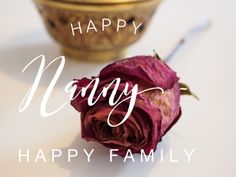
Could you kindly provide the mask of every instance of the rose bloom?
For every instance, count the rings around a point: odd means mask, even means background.
[[[121,83],[119,87],[117,95],[123,91],[125,83],[129,83],[129,88],[132,88],[136,84],[138,84],[139,91],[154,87],[160,87],[165,91],[162,94],[160,90],[153,90],[139,94],[136,99],[135,106],[130,116],[124,123],[117,127],[110,127],[107,123],[108,114],[110,113],[113,107],[108,105],[109,94],[112,90],[111,86],[106,97],[101,97],[94,106],[89,106],[87,100],[93,85],[90,86],[85,97],[78,96],[70,102],[74,108],[81,113],[81,130],[82,136],[85,140],[98,142],[109,148],[115,149],[119,149],[118,154],[119,155],[124,157],[128,148],[134,153],[139,153],[142,148],[147,155],[153,149],[155,150],[162,137],[177,121],[181,115],[180,100],[180,90],[178,81],[179,79],[174,71],[158,58],[150,56],[137,56],[135,57],[129,58],[117,61],[107,66],[101,70],[98,77],[100,80],[96,94],[99,94],[104,87],[111,83],[114,79],[119,78],[121,79]],[[110,121],[113,124],[117,124],[122,121],[127,112],[130,100],[127,100],[117,107],[113,112]],[[92,79],[84,78],[75,83],[77,87],[76,96],[82,87],[86,87],[90,83]]]

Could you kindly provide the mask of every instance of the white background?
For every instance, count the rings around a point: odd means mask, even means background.
[[[170,63],[171,67],[176,70],[182,81],[190,85],[193,91],[200,97],[200,102],[190,97],[182,97],[181,102],[183,114],[177,125],[168,133],[160,144],[153,163],[139,163],[139,156],[135,156],[137,160],[135,163],[129,162],[123,163],[121,158],[114,159],[113,163],[109,163],[107,149],[95,143],[87,143],[80,138],[80,124],[79,115],[69,104],[54,116],[47,118],[41,118],[39,114],[39,108],[42,97],[56,68],[52,67],[45,75],[31,104],[25,112],[19,114],[18,109],[20,103],[33,81],[37,69],[36,65],[25,72],[21,73],[22,68],[32,59],[43,53],[47,58],[47,62],[60,55],[59,46],[50,38],[45,29],[33,3],[29,0],[9,1],[1,1],[0,10],[0,90],[0,177],[48,177],[64,177],[91,176],[106,177],[115,176],[119,177],[138,176],[158,177],[162,176],[169,177],[177,176],[182,177],[220,177],[224,176],[235,177],[235,163],[236,151],[235,132],[236,116],[235,112],[236,88],[236,19],[236,0],[165,0],[152,20],[150,27],[144,37],[127,52],[127,56],[142,54],[152,54],[153,47],[158,51],[160,56],[166,56],[180,39],[191,27],[205,19],[211,19],[212,27],[189,41]],[[49,102],[48,110],[52,110],[69,98],[62,89],[71,79],[86,76],[96,75],[105,64],[91,64],[68,59],[65,68]],[[50,152],[51,148],[62,148],[64,154],[68,148],[77,148],[79,152],[79,157],[73,160],[69,165],[66,161],[66,154],[54,163],[50,162]],[[18,163],[17,158],[17,148],[30,148],[30,163]],[[34,163],[33,161],[39,148],[43,149],[47,157],[47,163],[40,162]],[[86,158],[82,151],[83,147],[89,149],[96,148],[90,163],[86,163]],[[186,162],[183,148],[195,149],[191,163]],[[169,151],[172,147],[174,159],[179,159],[179,163],[169,163]],[[164,150],[164,162],[160,161],[160,149]]]

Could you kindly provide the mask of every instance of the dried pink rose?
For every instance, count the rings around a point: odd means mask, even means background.
[[[163,94],[158,90],[149,91],[138,95],[132,113],[126,121],[121,125],[117,127],[110,127],[107,123],[107,118],[112,108],[108,103],[109,96],[100,99],[94,106],[90,107],[87,103],[88,95],[84,97],[79,96],[71,101],[72,106],[81,113],[81,126],[82,138],[83,138],[89,141],[95,141],[100,143],[109,148],[114,148],[119,149],[118,153],[120,156],[124,156],[129,148],[134,153],[139,153],[142,148],[147,155],[153,148],[155,150],[158,143],[162,137],[177,121],[181,115],[179,79],[174,71],[158,58],[150,56],[138,56],[117,61],[109,65],[102,69],[98,77],[100,80],[98,90],[102,88],[116,78],[120,77],[122,82],[119,88],[120,92],[124,89],[124,84],[128,82],[131,89],[137,83],[140,91],[146,89],[153,87],[159,87],[163,88],[165,92]],[[124,102],[113,112],[111,121],[114,123],[120,122],[126,114],[129,102]],[[77,89],[76,95],[82,87],[86,87],[91,80],[87,78],[83,78],[76,83]],[[88,91],[92,89],[93,85],[90,85]]]

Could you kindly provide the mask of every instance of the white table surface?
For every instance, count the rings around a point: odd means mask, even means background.
[[[80,124],[79,115],[70,105],[66,105],[60,112],[49,118],[42,118],[39,113],[39,108],[42,97],[55,70],[55,66],[47,71],[31,104],[25,112],[19,114],[18,109],[20,103],[33,81],[36,71],[37,65],[24,73],[20,72],[29,61],[40,54],[44,54],[47,58],[47,62],[60,55],[59,47],[48,35],[32,1],[28,0],[15,1],[11,0],[1,0],[0,5],[0,90],[0,177],[68,177],[87,176],[108,177],[112,176],[123,177],[135,176],[140,177],[158,177],[162,176],[169,177],[210,177],[235,176],[236,142],[235,143],[236,123],[236,78],[236,0],[166,0],[155,15],[149,29],[141,41],[130,48],[127,56],[142,54],[151,54],[154,47],[162,57],[166,56],[180,38],[196,23],[205,19],[211,19],[212,23],[211,28],[190,41],[173,59],[170,64],[172,68],[176,70],[182,81],[190,85],[193,91],[200,97],[200,102],[190,97],[181,97],[181,102],[183,114],[180,120],[165,137],[158,147],[158,151],[155,155],[156,159],[154,163],[129,162],[123,163],[119,157],[110,164],[108,150],[95,143],[87,143],[80,138]],[[67,59],[65,68],[49,102],[49,110],[55,108],[68,98],[64,91],[64,87],[71,79],[94,75],[105,65],[80,62]],[[65,153],[68,148],[75,148],[79,150],[79,157],[68,163],[64,157],[53,163],[49,160],[51,148],[61,148]],[[19,163],[17,157],[18,148],[24,149],[29,148],[31,153],[31,163]],[[48,159],[46,163],[41,162],[35,163],[33,160],[39,148],[43,149]],[[81,152],[83,148],[91,149],[96,148],[90,163],[86,163],[86,156]],[[195,149],[191,162],[187,163],[183,148]],[[178,163],[169,162],[169,149],[173,149],[174,158],[179,159]],[[164,162],[159,161],[160,149],[164,150]]]

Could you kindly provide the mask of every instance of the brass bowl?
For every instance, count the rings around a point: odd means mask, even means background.
[[[150,20],[161,0],[34,0],[35,3],[42,17],[48,31],[53,38],[61,44],[63,53],[72,58],[96,61],[107,61],[121,57],[125,48],[138,40],[146,30]],[[102,29],[102,20],[104,18],[112,20],[110,26],[105,26]],[[118,18],[125,21],[119,21],[120,26],[127,24],[124,28],[119,27],[119,31],[117,33],[117,28]],[[142,24],[137,30],[135,35],[134,33],[134,21],[137,27],[141,22]],[[90,27],[87,34],[87,27],[88,29],[89,20],[91,20]],[[109,25],[109,20],[104,20],[104,24]],[[92,23],[93,23],[96,29],[91,29]],[[75,27],[78,27],[80,22],[81,31]],[[74,31],[74,36],[72,32],[72,31]]]

